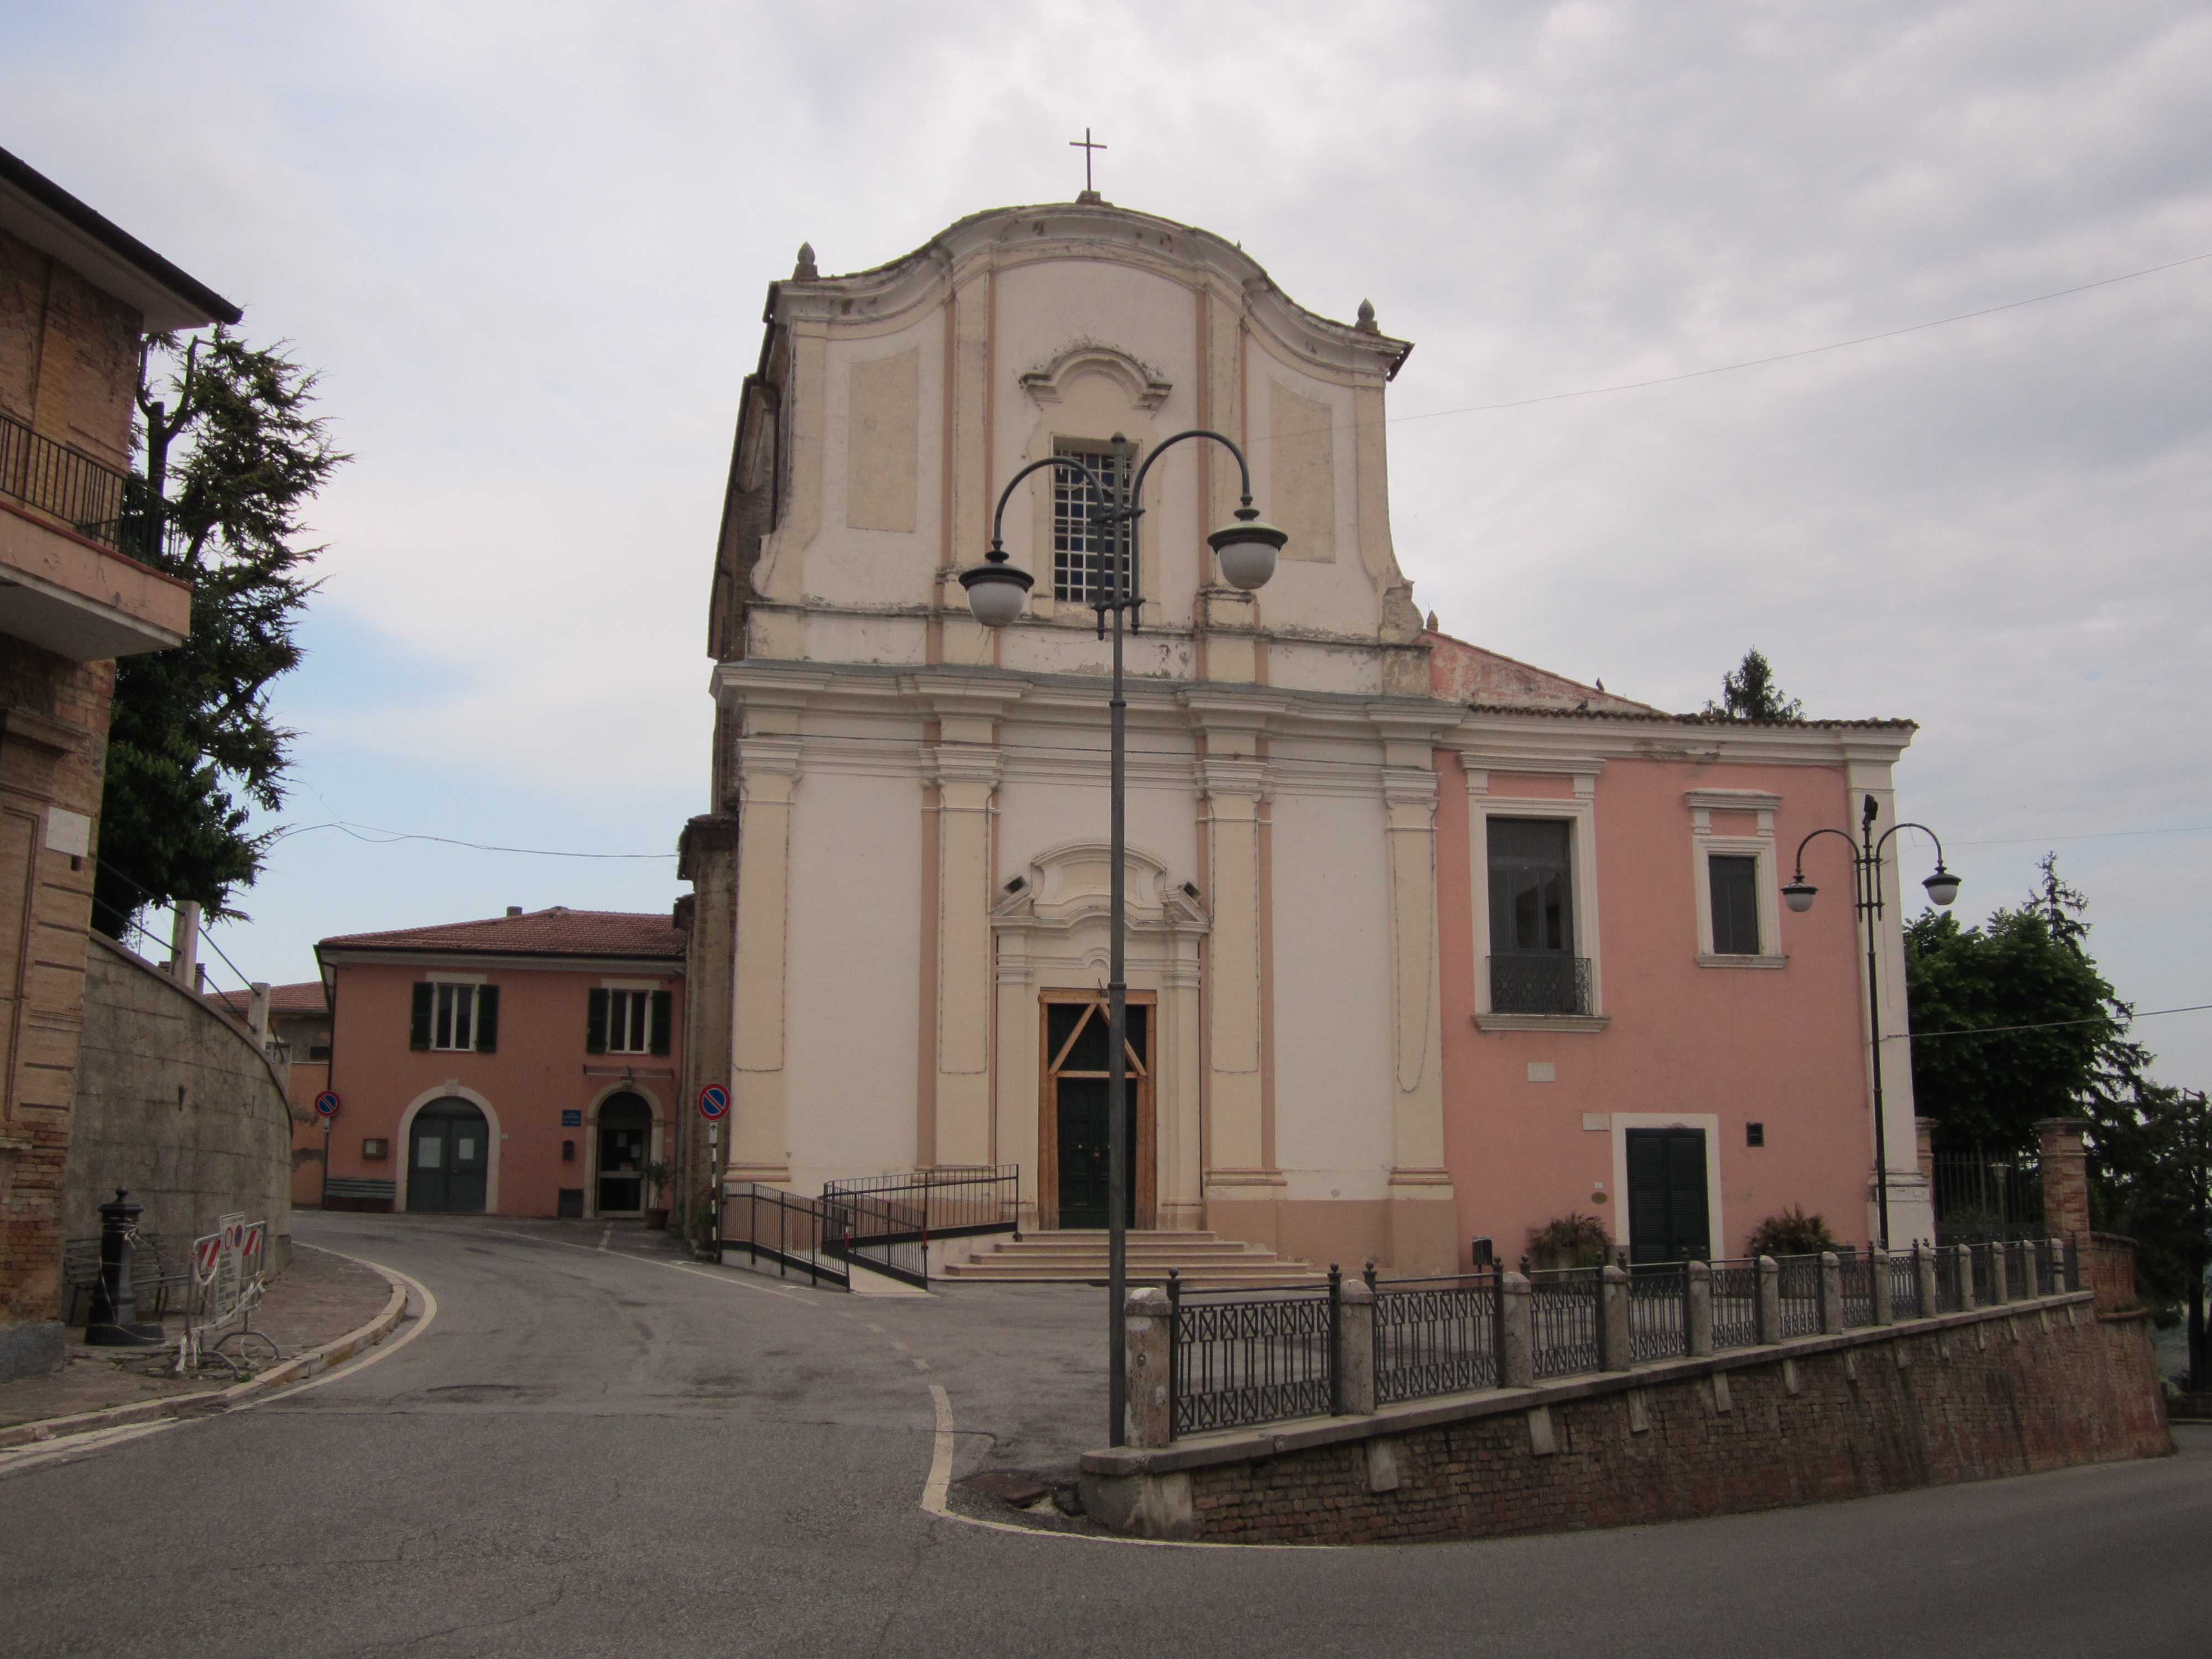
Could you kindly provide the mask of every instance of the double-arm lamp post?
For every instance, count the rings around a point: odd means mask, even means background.
[[[1886,1251],[1890,1244],[1889,1193],[1878,981],[1879,920],[1884,909],[1881,885],[1884,847],[1902,829],[1919,830],[1936,843],[1936,870],[1922,883],[1932,903],[1946,908],[1954,902],[1961,881],[1946,868],[1939,836],[1924,825],[1899,822],[1876,838],[1872,832],[1881,810],[1874,795],[1864,796],[1859,839],[1855,845],[1847,831],[1826,827],[1814,830],[1799,843],[1793,880],[1781,890],[1791,911],[1802,913],[1810,909],[1818,889],[1805,879],[1802,866],[1805,848],[1820,836],[1829,834],[1843,839],[1851,849],[1856,889],[1856,908],[1866,919],[1867,981],[1880,1243]]]
[[[1087,603],[1097,614],[1099,637],[1104,638],[1111,613],[1109,1050],[1109,1433],[1111,1445],[1124,1444],[1128,1117],[1127,1108],[1126,911],[1125,873],[1126,710],[1123,681],[1124,614],[1132,633],[1139,626],[1138,533],[1142,487],[1152,466],[1168,449],[1188,439],[1207,439],[1226,447],[1240,468],[1243,499],[1231,524],[1208,535],[1224,581],[1241,591],[1255,591],[1271,578],[1286,533],[1259,521],[1252,504],[1249,468],[1237,445],[1218,433],[1192,428],[1159,442],[1129,479],[1127,441],[1118,433],[1112,441],[1112,473],[1104,481],[1083,460],[1063,454],[1030,463],[1011,477],[996,506],[991,546],[982,562],[960,574],[975,619],[988,628],[1004,628],[1021,616],[1034,577],[1008,562],[1002,543],[1003,514],[1016,487],[1034,472],[1053,467],[1081,475],[1088,489],[1084,529]],[[1102,529],[1109,541],[1102,572],[1098,543]]]

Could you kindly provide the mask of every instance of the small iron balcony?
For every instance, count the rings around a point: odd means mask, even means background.
[[[1591,1014],[1590,963],[1587,958],[1534,955],[1488,957],[1492,1013],[1585,1016]]]
[[[78,534],[145,562],[151,550],[151,528],[146,509],[148,497],[143,482],[47,438],[14,418],[0,415],[0,494],[63,521]]]

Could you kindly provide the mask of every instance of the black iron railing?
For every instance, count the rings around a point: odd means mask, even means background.
[[[0,493],[64,522],[76,532],[142,561],[152,551],[153,525],[147,510],[149,499],[143,482],[42,435],[14,418],[0,415]]]
[[[992,1166],[943,1166],[826,1182],[822,1194],[823,1202],[858,1205],[872,1219],[880,1218],[896,1232],[913,1234],[922,1238],[979,1235],[1018,1230],[1018,1164]]]
[[[1326,1287],[1271,1287],[1205,1291],[1185,1288],[1173,1269],[1167,1282],[1170,1309],[1170,1419],[1173,1437],[1300,1417],[1334,1413],[1340,1409],[1341,1390],[1337,1363],[1341,1297],[1340,1273],[1333,1267]]]
[[[1822,1264],[1819,1255],[1778,1257],[1780,1326],[1780,1335],[1786,1337],[1820,1334],[1821,1327],[1820,1303]]]
[[[1540,1270],[1528,1273],[1532,1371],[1537,1379],[1598,1370],[1601,1363],[1599,1326],[1601,1317],[1602,1269],[1590,1268]]]
[[[1844,1246],[1838,1250],[1844,1326],[1848,1328],[1870,1326],[1875,1323],[1872,1258]]]
[[[1716,1350],[1755,1346],[1759,1341],[1759,1267],[1756,1260],[1715,1261],[1711,1266],[1713,1343]]]
[[[1922,1317],[1920,1279],[1917,1255],[1910,1252],[1891,1255],[1888,1260],[1891,1316],[1896,1321]]]
[[[1589,1015],[1591,1012],[1589,959],[1558,956],[1527,956],[1488,957],[1491,988],[1491,1012],[1500,1013]]]
[[[1942,1242],[1958,1243],[2017,1240],[2042,1235],[2045,1230],[2039,1158],[2033,1154],[2009,1154],[1978,1149],[1964,1152],[1937,1152],[1934,1158],[1934,1200],[1938,1236]]]
[[[1631,1362],[1644,1363],[1688,1356],[1689,1280],[1686,1262],[1646,1263],[1631,1267],[1628,1285]]]
[[[1498,1387],[1504,1313],[1497,1268],[1443,1281],[1376,1281],[1370,1272],[1369,1283],[1374,1289],[1374,1384],[1378,1405]]]
[[[778,1266],[780,1277],[794,1271],[805,1273],[811,1283],[849,1284],[849,1272],[831,1245],[841,1224],[820,1202],[800,1194],[756,1183],[738,1183],[727,1188],[722,1198],[719,1238],[722,1253],[743,1249],[753,1266],[764,1258]]]

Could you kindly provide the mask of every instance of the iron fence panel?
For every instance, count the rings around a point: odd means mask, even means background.
[[[1492,1012],[1501,1013],[1587,1015],[1590,1012],[1591,978],[1589,959],[1561,956],[1489,957]]]
[[[1688,1276],[1686,1262],[1647,1263],[1632,1267],[1628,1284],[1631,1362],[1638,1364],[1688,1356]]]
[[[1601,1316],[1602,1273],[1601,1268],[1540,1270],[1528,1273],[1533,1375],[1538,1378],[1597,1370],[1601,1364],[1598,1325]]]
[[[1920,1318],[1933,1311],[1923,1310],[1920,1304],[1920,1279],[1916,1255],[1909,1253],[1891,1255],[1888,1263],[1892,1318],[1898,1320]]]
[[[1742,1261],[1720,1261],[1711,1263],[1713,1342],[1716,1351],[1757,1346],[1759,1339],[1758,1314],[1759,1273],[1756,1260]]]
[[[1177,1278],[1170,1277],[1170,1436],[1174,1437],[1331,1413],[1337,1394],[1334,1352],[1335,1297],[1327,1292],[1257,1297],[1232,1292],[1216,1295],[1184,1291]]]
[[[1820,1305],[1821,1261],[1819,1255],[1796,1255],[1779,1258],[1780,1334],[1784,1337],[1819,1334],[1821,1328]]]
[[[1846,1328],[1870,1326],[1875,1323],[1871,1258],[1855,1250],[1838,1250],[1844,1324]]]
[[[1500,1312],[1497,1274],[1480,1275],[1476,1281],[1420,1288],[1377,1284],[1374,1304],[1374,1374],[1376,1402],[1389,1403],[1497,1387],[1498,1382],[1498,1342]]]

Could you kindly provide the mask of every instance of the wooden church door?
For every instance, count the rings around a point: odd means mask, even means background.
[[[1040,1131],[1042,1194],[1053,1209],[1048,1225],[1063,1229],[1104,1229],[1109,1219],[1109,1011],[1105,997],[1097,992],[1046,992],[1042,1006],[1043,1083]],[[1150,1229],[1155,1223],[1155,1121],[1152,1037],[1156,1011],[1152,993],[1127,994],[1125,1060],[1131,1119],[1127,1147],[1127,1225]]]

